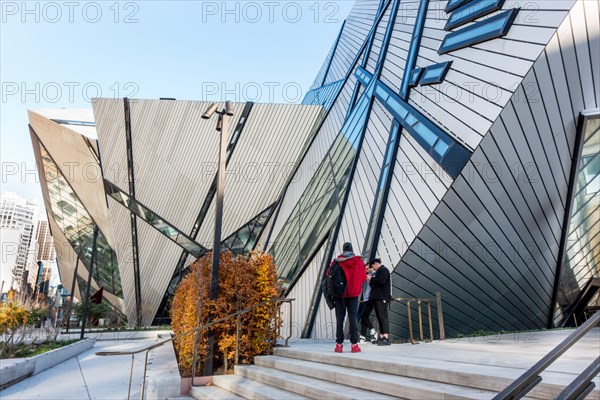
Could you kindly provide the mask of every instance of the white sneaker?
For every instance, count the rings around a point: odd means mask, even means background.
[[[370,336],[373,337],[377,337],[378,332],[373,327],[370,331]]]
[[[365,337],[361,335],[359,339],[359,343],[362,344],[367,343],[367,341]]]

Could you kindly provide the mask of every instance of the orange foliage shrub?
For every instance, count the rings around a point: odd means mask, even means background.
[[[176,335],[192,330],[196,327],[207,323],[210,315],[214,321],[250,307],[268,299],[277,298],[279,293],[276,271],[272,257],[264,252],[254,251],[248,257],[236,256],[227,251],[220,256],[218,296],[216,300],[209,300],[210,278],[212,263],[212,255],[208,254],[190,266],[190,272],[179,285],[175,293],[171,309],[172,329]],[[250,363],[255,356],[266,352],[269,346],[270,334],[275,329],[273,318],[273,304],[269,303],[241,316],[239,364]],[[225,356],[230,363],[234,363],[236,344],[236,319],[235,317],[214,326],[215,342],[215,353],[214,368],[222,366]],[[175,342],[182,376],[191,376],[194,348],[194,335],[190,334]],[[196,375],[203,371],[207,342],[205,330],[197,337]]]

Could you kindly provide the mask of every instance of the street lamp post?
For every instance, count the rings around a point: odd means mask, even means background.
[[[215,211],[214,237],[212,263],[210,291],[210,299],[213,300],[217,298],[221,234],[222,226],[223,197],[224,189],[227,140],[227,120],[226,116],[233,117],[233,105],[231,101],[226,101],[224,110],[217,111],[218,105],[214,103],[210,105],[206,112],[202,115],[202,119],[210,119],[215,113],[218,114],[218,119],[216,129],[220,134],[220,147],[218,163],[216,188]],[[213,363],[214,341],[214,332],[211,328],[207,334],[207,355],[205,361],[204,376],[212,375]]]

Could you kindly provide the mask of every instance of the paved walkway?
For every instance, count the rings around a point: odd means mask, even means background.
[[[5,389],[0,392],[0,400],[19,399],[25,400],[36,399],[56,400],[69,399],[123,399],[127,398],[131,360],[130,356],[99,357],[94,354],[99,351],[118,351],[139,349],[157,342],[156,332],[153,332],[153,338],[130,339],[117,341],[113,340],[98,340],[93,348],[67,361]],[[140,398],[145,352],[135,356],[132,382],[131,399]],[[168,334],[162,336],[168,338]]]

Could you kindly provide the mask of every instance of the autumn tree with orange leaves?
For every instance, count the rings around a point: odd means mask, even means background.
[[[279,294],[276,271],[272,256],[260,251],[254,251],[247,257],[234,255],[227,251],[220,255],[218,296],[215,300],[209,300],[210,278],[212,263],[212,254],[208,254],[191,265],[190,271],[176,289],[171,309],[172,328],[176,336],[189,331],[208,322],[210,316],[216,320],[256,305],[265,300],[277,298]],[[241,316],[239,364],[247,364],[253,361],[254,356],[265,353],[274,339],[271,334],[275,328],[273,303],[267,303]],[[214,326],[215,342],[215,352],[214,367],[219,368],[227,357],[228,364],[232,365],[235,359],[236,343],[236,319],[235,317]],[[194,350],[194,335],[190,333],[175,342],[182,376],[191,376]],[[206,330],[198,335],[197,342],[196,375],[203,371],[207,343]]]

